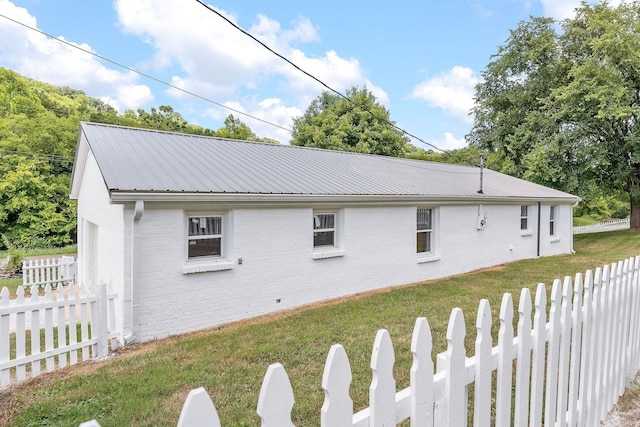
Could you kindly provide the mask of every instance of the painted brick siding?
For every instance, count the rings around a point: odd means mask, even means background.
[[[481,230],[477,229],[478,205],[435,206],[434,231],[438,260],[419,263],[416,251],[416,206],[343,207],[339,212],[340,249],[344,250],[343,256],[313,260],[312,207],[264,208],[181,204],[178,209],[169,205],[147,203],[138,227],[140,246],[139,260],[140,278],[139,337],[141,341],[209,327],[315,302],[371,290],[457,274],[518,259],[535,257],[537,249],[537,205],[529,209],[530,234],[523,236],[520,229],[520,205],[482,205],[480,214],[487,217],[487,226]],[[224,257],[233,262],[233,268],[229,270],[183,274],[186,258],[186,214],[225,213],[225,221],[229,226]],[[548,234],[548,206],[542,206],[541,237],[541,256],[571,251],[571,206],[560,206],[558,222],[560,239],[552,244]]]
[[[89,152],[84,171],[84,176],[78,199],[78,280],[82,283],[87,283],[95,279],[111,284],[112,288],[118,295],[119,301],[126,302],[125,284],[123,279],[125,275],[123,246],[125,247],[123,215],[123,206],[109,204],[109,197],[93,154]],[[116,304],[117,327],[122,331],[123,319],[127,315],[124,310],[128,310],[129,304]],[[97,236],[88,236],[88,230],[92,225],[97,228]],[[95,245],[95,257],[90,255],[90,245]],[[88,241],[94,237],[98,237],[96,242]]]

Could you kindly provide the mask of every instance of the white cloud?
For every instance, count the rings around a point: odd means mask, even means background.
[[[581,0],[540,0],[543,7],[543,15],[559,21],[566,19],[570,19],[575,17],[575,9],[581,7]],[[616,7],[625,1],[623,0],[610,0],[607,2],[610,7]],[[586,2],[590,4],[594,4],[598,2],[592,0]]]
[[[474,103],[473,98],[475,91],[475,86],[480,82],[480,78],[471,68],[460,66],[455,66],[450,70],[446,71],[419,84],[412,91],[411,96],[425,101],[432,107],[441,108],[446,114],[466,123],[472,123],[473,120],[470,113]]]
[[[454,137],[450,132],[445,132],[443,136],[442,145],[446,150],[458,149],[466,147],[467,145],[466,141],[464,137],[459,139]]]
[[[0,23],[0,61],[4,66],[25,76],[59,86],[67,86],[85,91],[89,96],[108,100],[111,105],[128,105],[129,89],[135,86],[137,94],[143,92],[145,86],[137,85],[137,77],[134,73],[117,71],[104,67],[96,57],[71,46],[76,46],[86,51],[93,52],[91,46],[66,40],[63,36],[58,37],[60,41],[49,38],[37,32],[13,22],[3,19]],[[36,20],[26,9],[16,6],[8,0],[0,0],[0,13],[33,28],[37,28]],[[140,98],[149,103],[152,99],[150,89],[146,87],[147,96]],[[123,95],[123,99],[118,98]]]
[[[158,2],[149,0],[133,2],[125,0],[116,0],[115,4],[120,26],[125,32],[135,35],[153,47],[154,53],[151,63],[155,70],[172,70],[171,82],[176,86],[220,103],[232,102],[242,106],[244,111],[254,112],[266,120],[272,116],[278,125],[291,126],[292,114],[301,115],[311,101],[327,88],[269,51],[214,13],[197,4],[174,0]],[[385,92],[368,81],[358,60],[353,58],[344,58],[334,51],[328,51],[320,56],[309,56],[297,45],[320,40],[317,30],[307,18],[300,17],[291,22],[291,28],[283,28],[280,23],[264,15],[258,15],[247,31],[275,51],[332,88],[342,92],[351,87],[365,85],[384,106],[390,100]],[[260,137],[282,132],[274,127],[271,132],[259,132],[260,126],[247,123]],[[174,98],[187,99],[187,95],[171,88],[168,92]],[[238,18],[223,10],[215,9],[232,22],[237,24]],[[275,94],[279,97],[277,106],[271,103]],[[285,141],[291,139],[288,135],[278,140]],[[255,99],[262,96],[263,100]]]
[[[575,14],[575,9],[580,6],[580,0],[540,0],[542,4],[544,16],[550,17],[558,20],[562,20],[568,18],[572,18]]]

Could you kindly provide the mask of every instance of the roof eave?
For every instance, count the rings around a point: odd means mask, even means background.
[[[111,201],[115,203],[123,203],[136,201],[157,202],[205,202],[228,203],[256,202],[277,203],[325,203],[329,202],[342,203],[427,203],[435,204],[444,203],[450,204],[463,203],[503,203],[516,204],[541,202],[545,203],[574,204],[581,200],[577,196],[557,197],[489,196],[485,195],[457,196],[427,195],[358,195],[324,194],[275,194],[253,193],[218,193],[155,191],[132,191],[110,190]]]

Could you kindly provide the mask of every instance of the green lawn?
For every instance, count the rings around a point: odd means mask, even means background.
[[[396,376],[398,390],[408,386],[411,362],[410,344],[413,325],[417,317],[426,315],[433,331],[435,352],[444,351],[447,322],[452,308],[462,307],[467,325],[467,349],[472,350],[475,337],[475,319],[478,303],[484,297],[491,302],[495,322],[503,292],[512,292],[516,308],[521,288],[528,287],[534,291],[539,282],[550,284],[555,279],[640,254],[640,232],[622,231],[575,236],[576,254],[520,261],[479,272],[373,294],[344,301],[200,333],[170,338],[124,350],[118,356],[98,364],[87,364],[28,382],[0,395],[0,418],[12,426],[50,425],[71,426],[95,418],[103,427],[136,425],[175,426],[188,391],[203,385],[214,401],[224,426],[260,425],[255,410],[263,376],[269,364],[279,362],[286,367],[296,398],[292,419],[297,426],[319,426],[319,415],[324,396],[321,387],[322,371],[330,346],[336,342],[344,345],[353,370],[351,393],[356,411],[367,406],[371,375],[369,366],[373,342],[377,329],[386,328],[390,332],[396,353]]]

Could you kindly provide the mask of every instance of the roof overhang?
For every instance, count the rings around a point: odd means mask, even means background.
[[[302,194],[204,193],[140,191],[131,191],[111,190],[110,195],[111,201],[115,203],[124,203],[138,201],[152,202],[239,203],[265,204],[310,203],[361,204],[474,204],[482,203],[501,204],[530,204],[539,202],[553,204],[575,204],[581,200],[577,197],[556,198],[512,197],[499,197],[483,195],[463,196],[417,195],[364,195]]]

